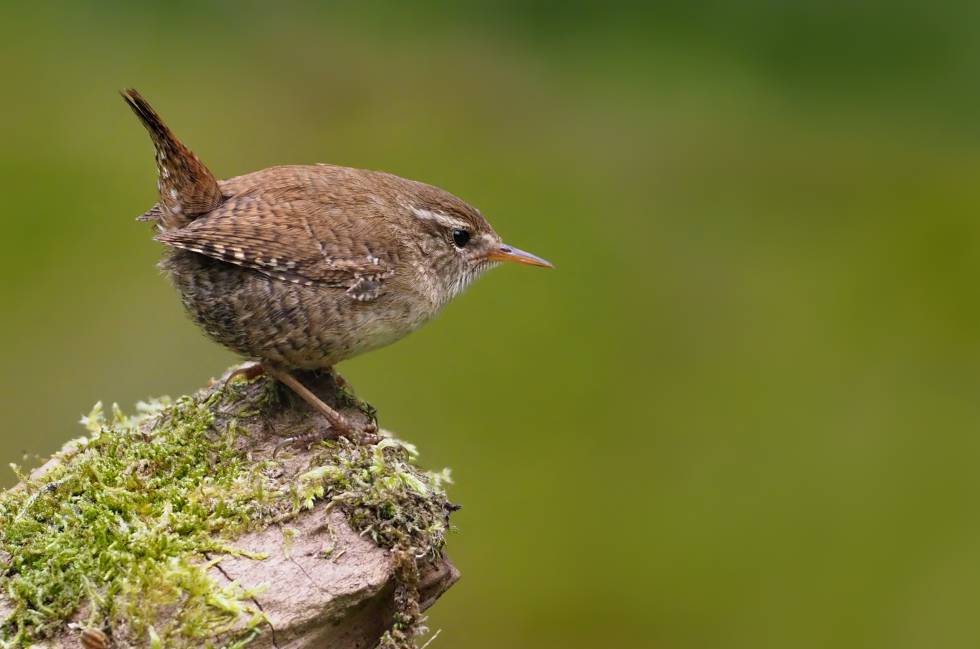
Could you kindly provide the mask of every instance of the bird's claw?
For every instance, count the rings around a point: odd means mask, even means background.
[[[301,435],[287,437],[282,439],[274,446],[271,456],[275,459],[282,448],[296,444],[306,444],[311,445],[319,441],[332,440],[343,437],[357,444],[374,445],[380,442],[384,438],[377,433],[377,425],[366,427],[360,431],[336,432],[332,428],[325,432],[311,432]]]
[[[266,370],[261,363],[253,363],[253,364],[242,366],[230,373],[223,383],[222,390],[226,390],[233,380],[239,377],[244,377],[246,381],[250,381],[264,374]]]

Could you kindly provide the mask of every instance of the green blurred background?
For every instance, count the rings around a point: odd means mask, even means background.
[[[454,500],[463,504],[449,551],[465,577],[432,611],[431,627],[444,629],[435,646],[465,649],[615,647],[974,647],[980,644],[980,293],[980,191],[980,5],[973,3],[666,2],[642,10],[612,3],[514,2],[473,3],[206,3],[4,4],[0,11],[0,310],[1,459],[49,453],[82,430],[74,423],[98,399],[130,405],[144,396],[190,392],[235,361],[186,320],[175,294],[154,267],[161,249],[133,218],[154,203],[154,167],[148,138],[115,92],[128,84],[141,88],[186,142],[224,178],[278,163],[330,162],[385,170],[445,187],[481,208],[507,240],[555,261],[556,272],[504,267],[483,279],[432,324],[395,346],[346,363],[341,370],[381,412],[381,423],[420,445],[426,465],[455,469]]]

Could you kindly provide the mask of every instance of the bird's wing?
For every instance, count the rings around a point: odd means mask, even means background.
[[[331,230],[330,221],[324,217],[322,204],[305,200],[270,203],[260,196],[247,195],[232,198],[210,213],[195,220],[183,228],[161,232],[155,239],[168,245],[255,270],[282,280],[307,285],[319,284],[347,289],[353,299],[367,301],[378,297],[383,289],[384,280],[392,274],[391,265],[377,252],[343,250],[335,242],[345,239],[340,233],[320,230]]]

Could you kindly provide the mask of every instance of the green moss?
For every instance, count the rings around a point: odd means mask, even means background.
[[[126,417],[116,407],[107,419],[99,404],[84,421],[92,436],[72,442],[62,454],[62,462],[35,483],[23,475],[24,487],[0,495],[0,547],[9,559],[0,584],[16,608],[1,627],[6,642],[14,647],[54,633],[84,605],[90,625],[126,629],[133,638],[158,636],[170,647],[179,639],[200,641],[231,629],[244,614],[252,619],[236,636],[247,637],[263,620],[249,601],[249,594],[234,585],[221,589],[208,578],[205,553],[230,551],[226,541],[263,518],[268,507],[260,464],[248,464],[234,446],[212,432],[214,396],[208,402],[185,397],[172,404],[165,401],[142,404],[137,417]],[[153,623],[165,608],[174,612],[165,627],[154,628]],[[151,418],[159,420],[152,435],[140,427]]]
[[[344,510],[351,525],[383,547],[405,549],[420,558],[436,558],[443,548],[448,527],[448,514],[452,509],[444,494],[443,484],[449,480],[448,472],[436,474],[421,471],[412,462],[415,451],[413,446],[388,438],[373,446],[356,445],[344,439],[321,443],[312,455],[309,470],[298,477],[293,494],[294,507],[312,507],[316,499],[328,498],[332,505],[338,505]]]
[[[22,487],[0,494],[0,588],[15,609],[0,625],[0,647],[24,646],[57,633],[71,618],[158,647],[206,646],[217,637],[227,647],[242,647],[262,632],[265,620],[249,593],[236,584],[221,587],[208,576],[211,557],[236,552],[233,539],[241,533],[287,519],[323,498],[344,509],[353,527],[383,546],[413,557],[437,556],[444,545],[450,508],[441,487],[447,476],[428,474],[411,464],[412,448],[390,439],[368,448],[342,441],[320,444],[310,452],[309,470],[285,484],[275,480],[274,460],[253,461],[236,439],[242,432],[234,417],[261,416],[263,409],[278,407],[274,400],[261,398],[235,404],[230,417],[221,391],[210,390],[172,402],[164,400],[139,405],[137,416],[127,417],[115,407],[108,417],[98,405],[83,421],[91,435],[71,443],[60,453],[60,463],[35,481],[21,474]],[[418,616],[413,612],[404,627],[411,627]]]
[[[359,446],[342,439],[335,442],[324,442],[313,456],[310,469],[298,478],[294,492],[294,507],[312,507],[315,499],[328,498],[331,506],[338,505],[343,509],[352,527],[373,539],[378,545],[392,549],[396,579],[394,624],[381,640],[381,649],[407,649],[415,646],[414,638],[425,632],[419,604],[419,560],[437,558],[442,552],[449,529],[449,514],[456,508],[446,499],[443,484],[451,481],[448,469],[438,474],[420,471],[412,462],[416,452],[413,446],[388,438],[374,446]]]

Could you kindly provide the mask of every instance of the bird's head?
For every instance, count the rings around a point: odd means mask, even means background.
[[[420,188],[403,201],[410,236],[422,255],[422,263],[432,270],[442,283],[447,301],[458,295],[478,276],[501,262],[508,262],[548,268],[554,267],[551,263],[535,255],[506,244],[478,210],[457,197],[438,188],[419,184]]]

